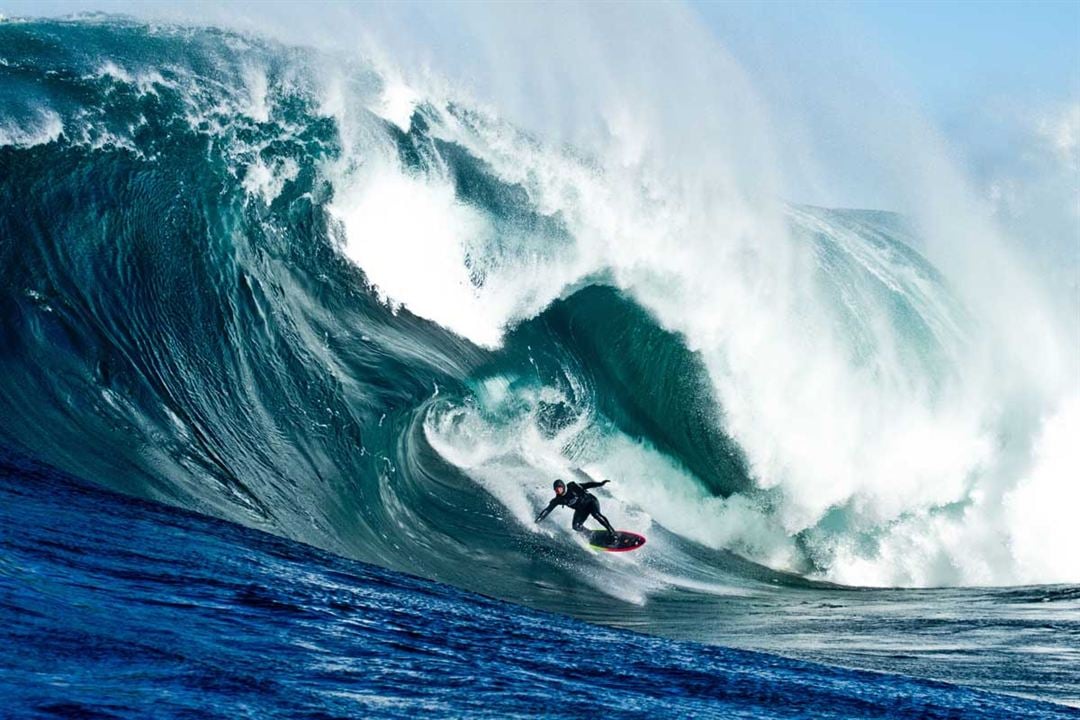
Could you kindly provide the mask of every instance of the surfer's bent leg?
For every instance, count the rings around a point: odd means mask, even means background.
[[[576,508],[574,512],[572,523],[572,527],[575,531],[582,532],[586,532],[583,523],[590,516],[591,506],[585,505],[585,506]]]
[[[605,516],[600,513],[598,503],[592,511],[592,517],[598,521],[609,533],[615,534],[615,531],[610,523]]]

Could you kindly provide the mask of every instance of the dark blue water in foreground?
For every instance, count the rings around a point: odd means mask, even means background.
[[[0,691],[5,717],[397,717],[415,715],[466,717],[578,717],[1055,718],[1080,717],[1077,710],[929,681],[829,667],[769,655],[668,640],[594,626],[567,617],[532,611],[443,585],[342,558],[257,531],[89,487],[49,469],[0,454]]]

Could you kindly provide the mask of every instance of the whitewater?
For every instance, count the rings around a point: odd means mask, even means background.
[[[350,558],[602,625],[958,683],[1074,704],[1080,701],[1076,664],[1080,622],[1080,530],[1072,518],[1080,497],[1080,343],[1075,286],[1059,288],[1037,270],[1022,239],[997,223],[932,132],[902,158],[905,192],[893,210],[822,207],[793,190],[808,159],[787,142],[770,95],[683,10],[642,10],[614,23],[586,9],[556,20],[538,9],[451,22],[448,37],[483,32],[479,49],[423,44],[402,29],[425,15],[418,7],[392,20],[354,8],[336,19],[366,31],[354,46],[287,13],[251,26],[101,15],[0,22],[0,444],[103,488],[244,525]],[[650,538],[644,550],[616,558],[592,553],[557,514],[535,525],[555,478],[611,479],[600,493],[606,516]]]

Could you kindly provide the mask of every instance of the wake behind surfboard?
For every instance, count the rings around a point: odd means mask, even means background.
[[[617,531],[613,534],[603,530],[597,530],[590,533],[588,541],[593,548],[610,552],[625,552],[637,549],[646,544],[646,538],[638,534],[626,531]]]

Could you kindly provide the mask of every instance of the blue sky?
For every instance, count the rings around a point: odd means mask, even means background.
[[[893,76],[900,78],[932,114],[950,113],[956,103],[997,94],[1039,102],[1062,102],[1080,97],[1080,2],[980,2],[971,0],[936,2],[702,2],[694,3],[722,41],[740,58],[754,55],[752,43],[805,60],[807,54],[835,52],[838,38],[866,63],[875,57],[892,65]]]
[[[884,48],[904,70],[930,106],[941,107],[958,85],[979,91],[995,90],[1014,96],[1031,96],[1033,100],[1050,101],[1075,98],[1080,91],[1080,2],[954,2],[888,2],[860,3],[849,6],[853,15],[861,18],[882,40]]]
[[[1080,132],[1080,2],[697,2],[693,4],[719,41],[733,56],[771,106],[776,135],[791,148],[810,148],[808,170],[783,190],[788,199],[815,204],[905,209],[896,200],[911,177],[889,169],[904,164],[904,143],[921,144],[923,120],[938,132],[948,154],[968,176],[977,194],[1001,198],[1004,187],[1011,195],[1002,215],[1049,217],[1043,198],[1052,196],[1058,222],[1052,228],[1040,219],[1040,233],[1065,238],[1076,235],[1077,143]],[[814,177],[814,166],[828,168],[828,177]]]

